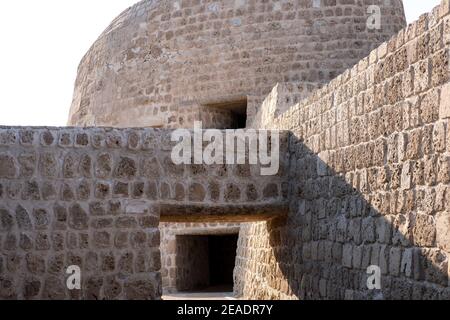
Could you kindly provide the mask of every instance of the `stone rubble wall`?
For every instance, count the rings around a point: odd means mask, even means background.
[[[141,175],[146,169],[138,163],[145,159],[146,152],[136,151],[136,131],[129,130],[119,135],[115,132],[101,129],[13,128],[0,128],[0,299],[158,299],[161,295],[160,259],[159,208],[154,200],[144,195],[148,190]],[[82,290],[69,291],[66,285],[66,269],[73,265],[81,267]]]
[[[71,128],[36,128],[0,127],[0,299],[159,299],[162,292],[161,277],[160,232],[158,228],[160,220],[175,222],[193,221],[206,222],[211,221],[234,222],[263,220],[287,211],[286,192],[288,134],[281,133],[282,166],[279,175],[262,177],[258,166],[235,166],[173,165],[171,151],[175,144],[171,139],[172,130],[144,129]],[[81,267],[82,291],[69,291],[66,286],[67,268],[74,265]]]
[[[235,275],[237,292],[244,298],[259,299],[450,299],[449,276],[450,241],[450,87],[449,79],[450,2],[445,0],[440,5],[372,52],[355,66],[274,120],[271,128],[291,130],[290,149],[290,211],[287,218],[242,226]],[[380,266],[382,274],[382,290],[367,290],[367,268],[372,265]]]
[[[169,134],[172,130],[165,130],[167,133],[159,159],[161,170],[158,175],[161,201],[160,209],[162,222],[179,223],[220,223],[233,223],[265,220],[287,212],[287,197],[288,191],[287,187],[289,135],[286,131],[278,131],[280,140],[279,159],[279,172],[273,176],[261,176],[261,164],[254,165],[244,164],[229,165],[225,164],[175,166],[171,159],[171,152],[176,143],[170,141]],[[250,151],[246,149],[247,159]],[[222,131],[224,137],[227,131]],[[260,131],[256,130],[256,135]]]

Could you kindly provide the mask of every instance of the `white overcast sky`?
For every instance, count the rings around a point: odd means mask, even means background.
[[[35,125],[62,126],[66,125],[78,63],[94,41],[115,17],[138,0],[0,0],[0,125]],[[427,12],[440,3],[440,0],[404,0],[408,22],[415,21],[420,14]]]

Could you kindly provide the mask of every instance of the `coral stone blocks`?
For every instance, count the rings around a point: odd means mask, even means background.
[[[217,167],[202,165],[176,166],[171,161],[170,130],[134,129],[114,130],[106,129],[46,128],[0,128],[1,141],[0,148],[0,238],[1,277],[6,276],[14,284],[10,291],[0,291],[0,298],[33,299],[103,299],[158,299],[161,295],[161,270],[159,223],[168,214],[175,214],[176,220],[205,219],[225,221],[266,219],[286,210],[285,198],[280,192],[286,170],[282,167],[279,175],[266,177],[252,174],[260,169],[249,166],[223,166],[224,173],[216,175]],[[66,286],[66,270],[72,266],[79,266],[84,280],[81,292],[74,292]],[[281,133],[283,156],[287,149],[287,133]],[[252,190],[250,197],[244,196],[247,186]],[[22,272],[34,278],[22,279]],[[161,218],[161,206],[166,210]],[[16,138],[22,136],[21,144]],[[30,137],[41,137],[40,141]]]
[[[440,100],[439,115],[440,119],[446,119],[450,118],[450,83],[447,83],[442,87]]]

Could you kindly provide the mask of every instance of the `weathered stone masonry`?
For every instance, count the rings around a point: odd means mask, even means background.
[[[80,63],[68,124],[77,126],[96,125],[128,127],[160,126],[166,128],[192,128],[194,121],[202,120],[204,128],[234,128],[236,124],[235,111],[239,111],[239,119],[244,122],[246,113],[248,126],[258,122],[259,111],[266,109],[261,104],[277,82],[284,82],[290,93],[285,103],[286,108],[305,98],[321,85],[325,84],[366,56],[374,48],[406,26],[402,2],[398,0],[387,1],[325,0],[309,1],[211,0],[146,0],[138,3],[118,16],[93,45]],[[165,250],[173,247],[175,223],[162,224],[163,288],[173,288],[177,277],[170,277],[175,271],[174,253],[166,254]],[[366,8],[370,5],[379,5],[382,14],[381,29],[369,30],[366,25],[369,15]],[[202,228],[216,230],[204,224],[190,225],[191,231]],[[186,225],[180,224],[178,229],[183,230]],[[170,230],[163,231],[170,225]]]
[[[259,166],[174,166],[170,157],[173,145],[170,130],[136,129],[123,130],[87,128],[0,128],[0,299],[159,299],[162,292],[160,271],[161,267],[159,222],[164,221],[253,221],[263,220],[286,212],[285,184],[281,174],[276,177],[259,177]],[[82,274],[82,291],[69,291],[66,286],[67,268],[73,265],[80,266]],[[287,135],[283,136],[281,150],[284,155],[287,150]],[[248,189],[254,190],[249,197]]]
[[[1,128],[0,134],[0,299],[66,298],[105,299],[135,298],[158,299],[163,288],[175,289],[178,271],[173,253],[174,236],[227,231],[234,228],[221,223],[250,222],[241,225],[235,273],[235,292],[245,299],[450,299],[449,279],[450,231],[450,85],[449,78],[450,4],[448,0],[367,55],[369,49],[400,29],[404,22],[401,1],[380,2],[386,23],[380,32],[365,30],[364,6],[354,1],[321,1],[317,9],[311,1],[298,2],[298,7],[269,1],[259,5],[252,1],[222,1],[206,4],[201,1],[143,1],[121,15],[94,45],[81,64],[70,121],[79,125],[146,126],[187,127],[200,118],[213,127],[230,126],[226,111],[209,109],[213,103],[233,102],[245,96],[248,102],[248,127],[282,130],[282,170],[277,177],[260,177],[258,166],[174,166],[170,159],[170,130],[70,128]],[[75,293],[65,290],[65,267],[79,263],[83,273],[83,291]],[[378,265],[382,271],[382,290],[368,291],[366,284],[368,265]],[[229,35],[246,34],[247,41],[230,41]],[[364,56],[353,68],[325,84]],[[204,57],[193,59],[204,44]],[[333,31],[350,20],[350,27]],[[178,73],[186,62],[189,72]],[[204,41],[210,33],[217,42]],[[224,60],[212,59],[222,51]],[[313,23],[317,18],[327,22],[323,25]],[[362,47],[353,41],[355,37],[364,42]],[[160,220],[163,232],[161,237],[158,227]],[[216,231],[210,227],[220,221]],[[326,74],[315,73],[326,68]]]
[[[245,298],[358,299],[376,298],[395,299],[449,299],[450,213],[450,88],[449,79],[450,1],[444,1],[431,14],[427,14],[375,50],[366,58],[305,100],[295,105],[275,119],[265,119],[266,127],[290,130],[290,212],[287,219],[276,219],[267,223],[249,224],[242,226],[235,277],[237,291]],[[366,285],[366,268],[371,265],[381,266],[382,272],[382,290],[369,291]]]
[[[368,1],[342,0],[299,1],[259,0],[144,0],[129,8],[116,18],[94,44],[80,63],[68,125],[82,126],[144,127],[159,126],[166,128],[192,128],[194,121],[201,120],[207,128],[230,129],[230,109],[223,108],[223,104],[241,102],[247,103],[247,115],[250,123],[260,107],[262,102],[277,82],[294,82],[302,85],[328,82],[363,58],[374,48],[404,27],[405,21],[402,1],[398,0],[372,0]],[[381,29],[369,30],[366,25],[369,15],[366,7],[370,5],[378,5],[382,14]]]

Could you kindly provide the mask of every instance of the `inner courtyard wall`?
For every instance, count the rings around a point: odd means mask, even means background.
[[[265,121],[272,128],[282,128],[292,132],[290,140],[290,212],[286,218],[242,226],[235,275],[235,291],[246,299],[435,299],[449,300],[450,214],[450,87],[449,79],[450,3],[445,0],[439,6],[371,52],[369,56],[303,101],[293,106],[279,116]],[[378,266],[382,273],[380,290],[369,290],[367,284],[369,266]]]
[[[274,176],[260,176],[261,165],[175,165],[171,158],[175,142],[170,141],[173,130],[145,129],[0,127],[0,299],[88,299],[161,299],[162,289],[159,222],[236,223],[247,221],[263,221],[287,211],[286,184],[286,162],[288,135],[281,132],[280,159],[280,172]],[[67,286],[71,266],[81,282],[81,290]]]

